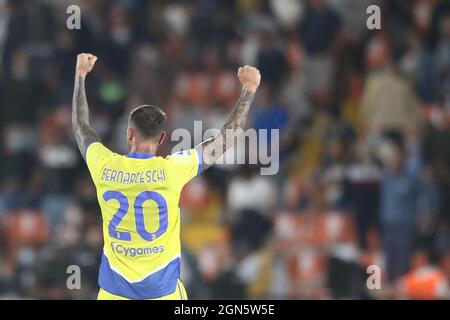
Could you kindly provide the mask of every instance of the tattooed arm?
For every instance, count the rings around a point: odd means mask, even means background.
[[[82,53],[77,56],[76,73],[75,77],[74,90],[72,104],[72,124],[78,146],[84,158],[85,156],[87,146],[90,142],[100,141],[99,136],[90,125],[89,120],[89,110],[85,90],[85,80],[86,76],[92,69],[97,59],[97,57],[91,54]]]
[[[218,135],[205,141],[199,145],[201,148],[203,156],[203,169],[205,170],[215,163],[225,152],[235,144],[239,131],[244,128],[247,118],[248,113],[256,91],[260,83],[261,77],[258,69],[248,66],[239,68],[238,73],[238,77],[243,87],[241,95],[235,106]]]

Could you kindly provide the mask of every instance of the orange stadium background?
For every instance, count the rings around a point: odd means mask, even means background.
[[[112,1],[0,0],[0,299],[94,299],[98,293],[97,278],[103,242],[101,218],[93,184],[77,148],[71,126],[71,102],[76,53],[93,51],[99,60],[86,85],[92,122],[107,146],[118,153],[127,153],[126,132],[128,111],[140,104],[157,104],[169,114],[169,132],[180,127],[193,131],[194,121],[202,120],[203,130],[220,127],[240,93],[235,69],[246,64],[259,67],[263,78],[248,121],[248,127],[280,130],[280,169],[276,175],[262,176],[257,165],[216,165],[184,188],[181,200],[183,262],[181,276],[191,299],[450,299],[450,1],[440,0],[122,0]],[[68,30],[66,7],[74,4],[81,7],[81,30]],[[81,289],[70,290],[67,286],[67,266],[78,265],[81,271]],[[369,30],[366,24],[370,4],[381,8],[381,29]],[[380,269],[380,288],[369,288],[367,267],[375,265]],[[174,142],[166,141],[160,154],[169,154]]]

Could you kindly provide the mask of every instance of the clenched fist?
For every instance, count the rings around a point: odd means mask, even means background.
[[[243,66],[245,67],[240,67],[238,70],[238,77],[242,85],[244,90],[249,91],[255,93],[260,84],[261,78],[261,76],[259,70],[253,67],[249,66]]]
[[[97,57],[91,54],[86,53],[82,53],[77,55],[77,59],[76,68],[77,73],[82,76],[86,76],[92,70],[97,59]]]

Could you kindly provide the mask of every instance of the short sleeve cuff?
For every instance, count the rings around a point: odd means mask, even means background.
[[[197,176],[201,174],[203,169],[203,156],[202,151],[200,146],[199,146],[194,149],[196,150],[198,157],[198,165]]]

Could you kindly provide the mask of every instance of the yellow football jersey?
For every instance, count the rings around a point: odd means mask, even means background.
[[[172,294],[176,289],[180,274],[180,222],[179,201],[180,193],[184,185],[202,171],[202,155],[198,148],[172,154],[164,158],[150,154],[143,154],[132,152],[127,155],[120,155],[111,151],[98,141],[87,146],[86,162],[97,191],[97,197],[101,210],[103,222],[104,248],[99,273],[99,286],[104,290],[114,295],[135,299],[152,299]]]

